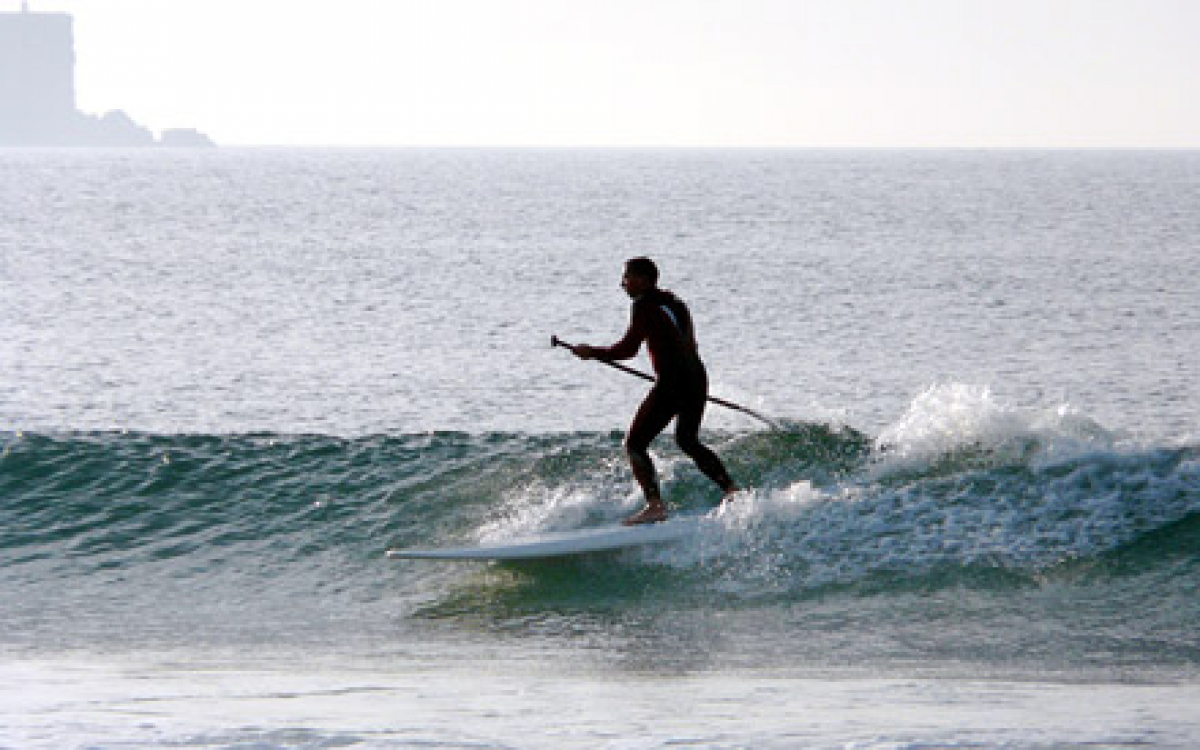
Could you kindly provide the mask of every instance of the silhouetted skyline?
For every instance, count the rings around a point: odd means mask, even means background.
[[[73,18],[64,12],[32,12],[24,1],[18,13],[0,12],[0,145],[34,146],[89,145],[137,146],[161,143],[168,145],[212,145],[206,137],[193,130],[164,130],[162,141],[157,141],[151,131],[135,122],[123,110],[113,110],[100,117],[80,113],[76,106]]]

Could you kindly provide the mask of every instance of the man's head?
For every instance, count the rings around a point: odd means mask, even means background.
[[[627,261],[621,285],[630,297],[637,298],[654,288],[657,284],[658,276],[658,270],[653,261],[645,257],[637,257]]]

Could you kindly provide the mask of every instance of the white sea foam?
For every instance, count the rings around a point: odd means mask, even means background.
[[[999,400],[990,387],[957,383],[944,383],[930,386],[912,400],[903,416],[883,429],[876,441],[881,456],[874,466],[876,476],[926,469],[930,464],[965,451],[987,451],[992,461],[1061,460],[1098,450],[1111,450],[1117,442],[1117,436],[1067,404],[1041,408],[1019,408]]]
[[[944,568],[986,567],[1030,575],[1065,561],[1102,555],[1200,509],[1200,470],[1187,452],[1122,445],[1095,422],[1067,408],[1020,410],[1000,404],[987,389],[954,385],[931,388],[915,398],[909,411],[879,439],[880,453],[863,471],[822,487],[803,479],[784,487],[750,490],[715,515],[699,539],[669,551],[646,551],[643,558],[661,563],[715,570],[729,590],[746,595],[776,594],[860,581],[873,574],[901,574],[909,578]]]
[[[611,523],[633,511],[640,503],[640,494],[629,481],[622,482],[613,478],[593,476],[563,485],[553,485],[538,481],[523,485],[507,493],[502,502],[476,532],[476,539],[481,542],[491,542],[537,533],[576,529],[603,522]]]

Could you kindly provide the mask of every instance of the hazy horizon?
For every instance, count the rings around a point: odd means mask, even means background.
[[[187,124],[231,146],[328,146],[936,148],[1194,148],[1200,146],[1200,52],[1200,4],[1179,0],[1081,0],[994,2],[970,0],[654,1],[447,0],[402,2],[351,0],[340,4],[262,0],[251,4],[193,0],[30,0],[30,10],[74,15],[78,108],[96,114],[119,108],[154,130]],[[0,11],[20,11],[19,0],[2,0]]]

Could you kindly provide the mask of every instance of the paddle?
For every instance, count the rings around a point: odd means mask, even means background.
[[[706,400],[730,409],[744,413],[769,425],[774,430],[781,431],[782,429],[776,422],[744,406],[710,395]],[[653,376],[614,361],[596,358],[595,360],[611,367],[652,382],[656,380]],[[555,334],[551,338],[552,347],[562,347],[570,350],[574,350],[574,345],[559,339]]]

